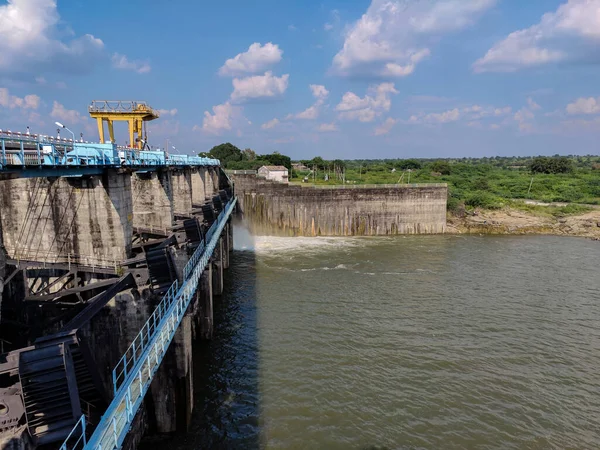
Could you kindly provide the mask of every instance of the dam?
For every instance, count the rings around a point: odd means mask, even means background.
[[[0,137],[0,345],[0,448],[11,449],[55,448],[74,449],[136,448],[144,436],[185,432],[191,425],[195,392],[203,387],[194,384],[194,343],[212,338],[215,327],[214,308],[223,292],[233,246],[233,215],[241,215],[255,232],[304,236],[351,235],[436,234],[445,232],[446,185],[352,187],[324,190],[264,182],[253,174],[226,174],[218,160],[147,149],[141,141],[132,136],[133,147],[118,147],[111,140],[93,143],[22,133],[1,132]]]

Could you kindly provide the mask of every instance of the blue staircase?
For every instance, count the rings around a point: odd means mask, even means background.
[[[223,230],[235,207],[237,199],[235,197],[227,203],[207,233],[205,241],[198,246],[184,269],[184,281],[180,284],[177,280],[173,283],[155,310],[114,369],[113,378],[114,398],[92,434],[88,439],[85,415],[81,417],[59,450],[111,450],[120,448],[155,374],[159,367],[181,321],[199,285],[200,277],[208,263]]]

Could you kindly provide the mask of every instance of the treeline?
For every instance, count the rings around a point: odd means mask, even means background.
[[[267,165],[277,165],[284,166],[291,171],[291,160],[289,157],[276,152],[270,154],[258,155],[252,149],[247,148],[243,151],[231,143],[224,143],[214,147],[208,152],[199,153],[199,156],[206,156],[220,160],[222,166],[227,169],[236,170],[256,170],[262,166]]]

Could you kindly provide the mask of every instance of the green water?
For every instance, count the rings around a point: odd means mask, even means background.
[[[235,250],[224,297],[216,303],[216,338],[210,345],[197,347],[196,364],[196,407],[191,432],[174,437],[164,448],[411,449],[592,449],[600,447],[600,243],[574,238],[538,237],[485,237],[311,238],[259,238],[253,243],[237,229]]]

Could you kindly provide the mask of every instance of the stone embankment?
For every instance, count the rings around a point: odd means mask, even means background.
[[[600,240],[600,210],[591,211],[583,214],[561,217],[557,217],[534,214],[514,209],[507,208],[498,211],[476,210],[473,215],[467,215],[463,217],[448,215],[447,232],[461,234],[540,234],[574,236],[585,237]]]

